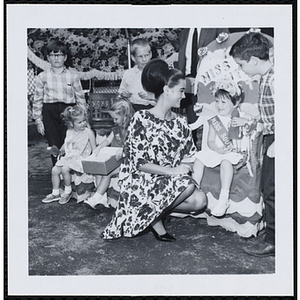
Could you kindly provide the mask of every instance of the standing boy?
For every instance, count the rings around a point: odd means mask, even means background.
[[[152,58],[152,54],[150,44],[145,40],[141,38],[137,38],[132,42],[130,52],[131,50],[131,59],[134,61],[135,65],[134,67],[125,71],[122,79],[118,93],[124,97],[129,99],[135,111],[142,109],[148,109],[152,107],[156,104],[154,94],[145,91],[142,86],[141,79],[141,75],[143,70],[146,65],[150,60]]]
[[[263,125],[264,147],[264,153],[261,178],[261,183],[263,198],[265,206],[265,212],[264,217],[266,224],[266,232],[262,241],[258,237],[255,242],[244,249],[244,251],[250,255],[260,257],[271,256],[275,256],[275,176],[274,172],[275,158],[275,144],[274,140],[275,128],[274,124],[275,118],[275,104],[274,99],[275,95],[274,88],[274,68],[273,61],[269,56],[269,51],[271,47],[267,38],[260,33],[247,33],[231,47],[230,54],[242,70],[251,77],[257,74],[261,76],[259,87],[259,98],[258,105],[261,121]]]
[[[64,64],[67,58],[67,49],[65,44],[58,40],[52,40],[47,46],[47,58],[50,63],[51,67],[38,75],[36,81],[36,85],[33,103],[33,117],[39,133],[46,136],[46,138],[50,147],[55,146],[59,149],[63,145],[67,129],[60,116],[67,106],[72,106],[76,104],[82,105],[86,111],[86,103],[80,80],[77,74],[72,72],[66,68]],[[56,162],[56,157],[51,155],[53,166]]]

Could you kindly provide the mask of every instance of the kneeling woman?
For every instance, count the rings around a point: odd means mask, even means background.
[[[142,74],[142,83],[145,90],[154,93],[157,101],[156,106],[148,110],[142,110],[135,113],[128,129],[128,133],[123,150],[123,161],[120,168],[119,183],[121,188],[118,206],[111,221],[105,229],[103,235],[104,239],[112,239],[122,237],[134,237],[149,227],[149,226],[157,240],[170,242],[176,239],[167,233],[162,221],[170,212],[195,213],[204,209],[207,203],[206,195],[198,188],[196,183],[189,174],[192,170],[189,166],[181,163],[182,159],[187,156],[192,156],[196,150],[186,118],[173,112],[171,108],[180,108],[180,102],[185,96],[185,90],[186,84],[184,75],[178,70],[174,69],[169,70],[167,63],[158,59],[153,59],[145,67]]]

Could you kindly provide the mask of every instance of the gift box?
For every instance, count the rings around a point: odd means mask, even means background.
[[[82,163],[83,171],[88,174],[102,175],[106,175],[108,174],[115,169],[121,164],[121,159],[119,160],[116,159],[116,153],[122,148],[114,147],[105,147],[100,150],[98,155],[93,154],[83,160],[82,159]]]

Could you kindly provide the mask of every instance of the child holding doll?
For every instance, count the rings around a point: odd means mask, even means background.
[[[221,191],[219,197],[218,204],[212,209],[211,213],[215,216],[219,217],[225,214],[229,206],[229,192],[233,177],[233,165],[237,164],[243,159],[243,155],[237,151],[229,134],[231,128],[237,128],[245,125],[248,120],[244,113],[239,110],[239,105],[244,101],[244,91],[234,82],[225,83],[216,83],[215,104],[217,114],[208,120],[209,128],[207,139],[208,148],[198,152],[195,156],[194,170],[193,177],[199,185],[203,177],[204,167],[213,168],[220,165]],[[234,111],[238,110],[240,117],[232,116]],[[198,121],[191,125],[192,129],[196,128]],[[232,136],[238,139],[238,135],[230,135]],[[195,110],[197,114],[197,104]]]
[[[103,148],[108,146],[115,147],[120,147],[120,151],[116,155],[116,159],[120,160],[122,156],[122,149],[125,139],[127,131],[131,118],[134,113],[134,111],[130,102],[123,98],[121,98],[114,103],[109,111],[108,111],[113,119],[116,126],[112,128],[112,130],[108,137],[98,145],[95,151],[96,156],[99,155],[99,151]],[[109,207],[107,196],[106,192],[109,186],[112,176],[113,176],[119,173],[119,167],[118,167],[107,175],[96,175],[96,180],[97,190],[93,196],[84,201],[84,203],[88,208],[96,209],[97,204],[97,210],[104,210]]]

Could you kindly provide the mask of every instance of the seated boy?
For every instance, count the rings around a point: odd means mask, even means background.
[[[141,75],[143,70],[145,66],[150,60],[152,58],[152,54],[150,44],[145,40],[141,38],[137,38],[132,42],[131,47],[131,59],[134,61],[135,65],[134,67],[125,71],[122,79],[118,93],[130,101],[135,111],[142,109],[148,109],[152,107],[156,104],[154,94],[145,91],[142,86],[141,79]]]

